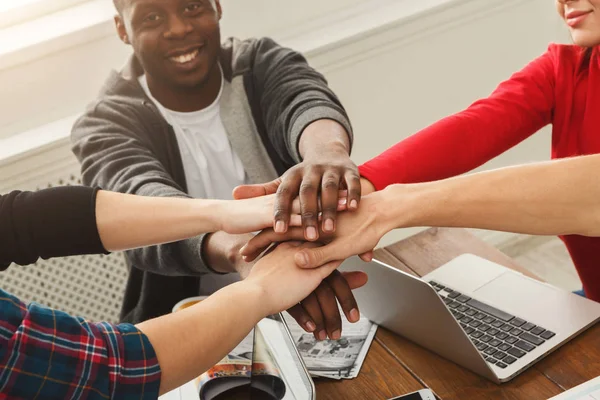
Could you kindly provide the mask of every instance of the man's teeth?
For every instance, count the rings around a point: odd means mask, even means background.
[[[191,61],[196,58],[199,52],[198,50],[195,50],[191,52],[190,53],[181,55],[176,57],[171,57],[171,60],[178,63],[183,64]]]

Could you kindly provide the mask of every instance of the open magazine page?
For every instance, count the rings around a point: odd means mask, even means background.
[[[376,332],[377,325],[363,317],[356,323],[349,323],[341,311],[342,320],[342,337],[338,340],[317,341],[311,333],[305,332],[289,314],[285,313],[284,317],[289,327],[299,352],[312,376],[336,379],[351,379],[357,377]]]
[[[273,358],[273,352],[267,344],[259,330],[255,329],[223,359],[209,370],[196,379],[196,387],[200,400],[239,399],[284,400],[286,391],[286,385],[281,375],[280,368]]]
[[[273,360],[281,374],[286,390],[282,400],[302,400],[311,398],[312,389],[310,382],[306,382],[307,377],[301,362],[296,355],[292,354],[295,350],[292,343],[290,343],[285,330],[282,326],[282,322],[270,318],[266,318],[260,321],[256,329],[261,335],[264,340]]]
[[[312,399],[314,394],[314,385],[308,374],[284,323],[282,316],[279,314],[260,321],[256,329],[252,331],[224,358],[199,377],[164,395],[160,396],[160,400],[220,400],[229,399],[294,400]],[[204,300],[206,298],[201,296],[182,300],[172,308],[174,313]]]
[[[600,400],[600,377],[590,380],[571,389],[561,394],[551,398],[550,400]]]
[[[285,396],[286,386],[281,376],[279,365],[272,358],[271,352],[260,335],[255,329],[247,335],[230,353],[202,375],[166,395],[161,396],[160,400],[207,400],[234,399],[289,400]]]
[[[286,386],[284,379],[282,377],[281,369],[273,356],[273,351],[266,342],[260,329],[255,329],[254,342],[254,349],[252,369],[252,380],[251,384],[252,390],[252,399],[274,400],[281,400],[285,398]]]
[[[201,400],[211,400],[217,398],[227,391],[247,391],[250,383],[252,371],[253,345],[254,331],[251,331],[232,351],[214,366],[195,380],[197,391]]]

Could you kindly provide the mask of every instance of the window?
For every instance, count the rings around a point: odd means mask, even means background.
[[[89,0],[0,0],[0,29],[34,19],[39,18],[52,13],[69,7],[76,4],[84,2]]]

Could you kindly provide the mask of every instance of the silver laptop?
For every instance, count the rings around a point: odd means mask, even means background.
[[[364,271],[370,278],[365,286],[354,291],[361,313],[376,323],[472,371],[497,383],[506,382],[593,324],[600,319],[600,304],[533,279],[505,267],[471,254],[463,254],[420,279],[376,260],[366,264],[356,256],[346,260],[339,269],[343,271]]]

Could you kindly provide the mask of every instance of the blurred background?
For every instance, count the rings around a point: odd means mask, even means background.
[[[554,3],[547,0],[303,0],[221,0],[224,13],[222,23],[223,36],[253,37],[270,36],[282,44],[303,52],[313,66],[323,73],[348,110],[355,129],[354,162],[361,163],[440,118],[460,110],[480,97],[488,95],[498,84],[544,51],[550,42],[569,43],[568,32],[556,14]],[[69,136],[72,123],[97,93],[110,70],[120,68],[130,53],[130,49],[119,41],[114,31],[113,16],[115,12],[111,0],[1,0],[0,8],[0,190],[31,189],[78,182],[79,166],[70,151]],[[108,257],[57,261],[53,268],[72,269],[79,279],[73,286],[77,291],[85,282],[103,292],[95,299],[85,295],[91,288],[82,289],[79,303],[63,287],[52,302],[64,309],[85,312],[92,317],[112,316],[126,275],[119,254]],[[477,235],[498,247],[549,282],[567,289],[579,288],[579,282],[563,247],[555,238],[527,236],[475,230]],[[550,130],[546,128],[516,148],[485,165],[482,169],[550,159]],[[51,285],[52,274],[26,275],[28,270],[20,268],[11,275],[0,275],[0,285],[14,285],[24,299],[32,299],[32,291],[42,301],[52,294],[39,288],[39,284]],[[390,234],[381,244],[386,244],[419,231],[407,228]],[[81,264],[97,268],[84,277]],[[114,305],[101,304],[106,295],[113,299]],[[77,308],[84,299],[91,303],[82,310]]]

